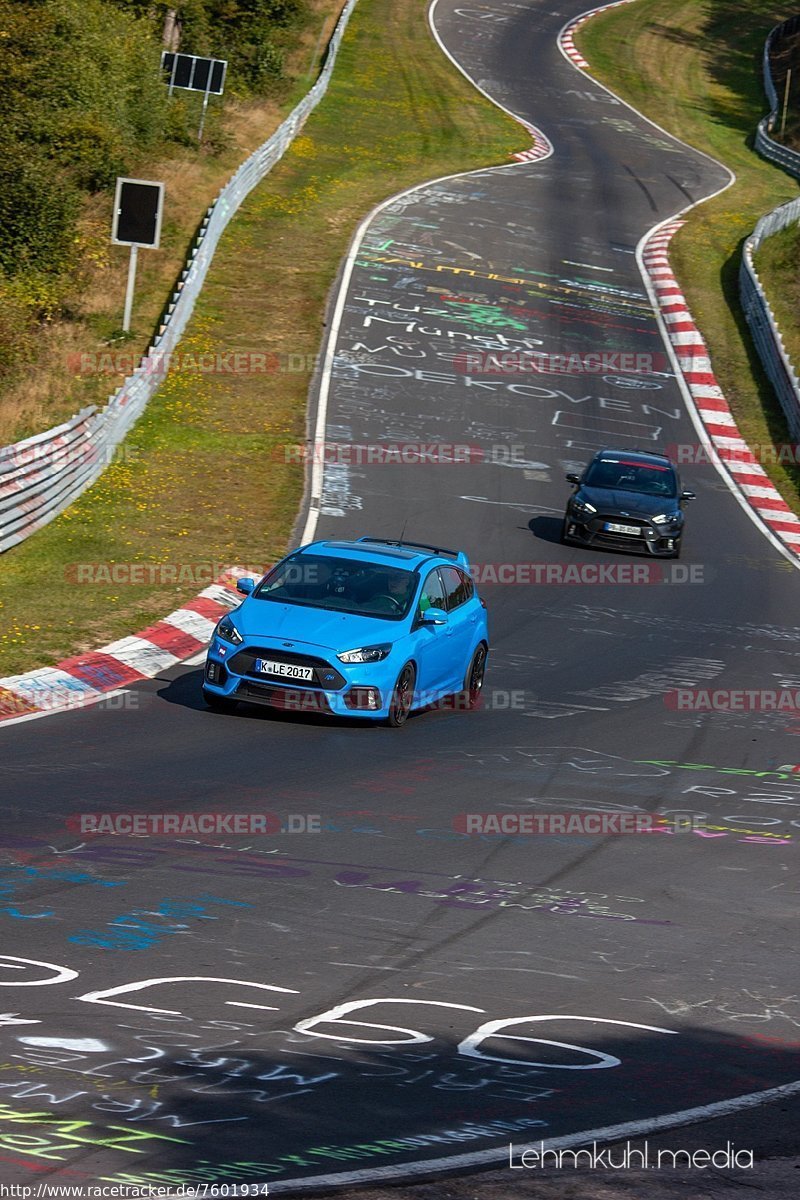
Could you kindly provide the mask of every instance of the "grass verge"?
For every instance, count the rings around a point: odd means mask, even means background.
[[[328,94],[286,156],[248,200],[224,235],[181,349],[193,354],[265,354],[277,370],[221,375],[172,372],[125,443],[125,459],[111,466],[94,487],[52,524],[0,558],[0,676],[44,665],[136,630],[197,593],[209,563],[265,564],[284,552],[303,489],[303,465],[286,460],[284,446],[303,442],[310,368],[320,344],[326,298],[351,235],[361,218],[382,199],[429,178],[504,162],[529,141],[518,125],[482,98],[443,56],[428,32],[425,1],[361,0],[351,19]],[[92,585],[73,582],[94,563],[176,564],[179,582],[114,586],[101,574]]]
[[[742,244],[762,215],[797,195],[797,182],[759,157],[751,147],[755,128],[766,107],[761,80],[761,58],[767,33],[786,16],[786,8],[769,0],[676,0],[667,7],[659,0],[639,0],[635,3],[593,18],[579,33],[578,42],[595,75],[612,90],[676,136],[717,158],[736,173],[736,183],[721,195],[690,211],[685,227],[673,239],[670,257],[694,316],[709,347],[715,372],[741,431],[751,447],[779,445],[790,441],[782,412],[754,350],[739,303],[738,278]],[[800,469],[766,460],[763,466],[790,506],[800,511]]]

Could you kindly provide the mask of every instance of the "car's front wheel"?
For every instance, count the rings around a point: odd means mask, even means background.
[[[399,728],[404,725],[410,713],[413,701],[416,678],[416,672],[413,664],[408,663],[400,673],[393,689],[387,720],[389,727]]]
[[[205,688],[204,687],[202,692],[204,701],[209,708],[215,711],[222,712],[233,712],[237,707],[238,703],[236,699],[216,694]]]

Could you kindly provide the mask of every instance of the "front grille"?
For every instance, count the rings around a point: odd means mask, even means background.
[[[633,518],[624,517],[614,514],[603,514],[593,518],[589,526],[592,536],[597,540],[611,545],[620,546],[635,544],[645,540],[646,531],[651,529],[650,523]],[[603,527],[607,523],[624,524],[637,529],[638,534],[625,534],[608,531]]]
[[[327,690],[339,690],[346,685],[346,678],[325,659],[264,647],[248,647],[238,651],[229,662],[229,668],[237,674],[258,680],[273,680],[280,683],[282,687],[307,689],[320,688]],[[314,673],[312,680],[293,680],[283,676],[267,675],[254,669],[257,658],[298,666],[311,667]]]
[[[647,541],[642,534],[638,536],[618,534],[602,530],[594,534],[595,540],[602,543],[621,547],[628,546],[639,546]]]
[[[288,687],[242,681],[235,692],[238,699],[264,704],[274,708],[297,713],[322,713],[330,715],[332,711],[323,692],[304,688]]]

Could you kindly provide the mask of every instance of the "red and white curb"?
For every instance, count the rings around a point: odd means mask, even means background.
[[[574,41],[574,35],[581,26],[592,17],[609,9],[617,7],[633,0],[614,0],[612,2],[593,9],[581,15],[568,23],[559,35],[559,45],[566,57],[580,70],[589,70],[589,64],[576,48]]]
[[[530,162],[537,161],[550,156],[553,152],[553,145],[544,133],[534,126],[525,121],[521,122],[532,138],[533,146],[528,150],[512,154],[511,157],[521,162]]]
[[[643,261],[657,298],[657,303],[678,363],[709,440],[739,493],[758,517],[792,554],[800,556],[800,518],[792,511],[753,454],[741,434],[714,374],[706,344],[692,317],[688,305],[669,263],[668,248],[671,239],[684,222],[677,220],[659,228],[644,244]]]
[[[0,721],[83,707],[95,703],[108,693],[118,691],[134,683],[151,678],[202,651],[208,643],[217,621],[240,602],[242,597],[235,589],[236,578],[247,573],[243,568],[230,568],[219,580],[183,606],[137,634],[123,638],[97,650],[65,659],[54,666],[0,679]]]

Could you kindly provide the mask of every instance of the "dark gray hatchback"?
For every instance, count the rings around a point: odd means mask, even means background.
[[[598,451],[581,475],[570,473],[565,478],[576,487],[567,504],[562,533],[563,543],[603,547],[661,557],[679,558],[684,524],[683,504],[696,497],[693,492],[682,490],[677,470],[668,457],[643,451],[603,449]]]

